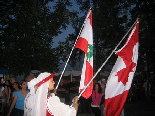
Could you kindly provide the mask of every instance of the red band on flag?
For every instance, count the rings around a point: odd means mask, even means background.
[[[121,94],[112,98],[105,99],[105,106],[107,110],[106,109],[105,116],[119,116],[121,113],[125,102],[128,95],[129,90],[128,90],[126,91],[125,91]]]
[[[85,86],[89,83],[93,76],[93,68],[87,60],[86,62],[86,66],[85,79],[85,83],[84,81]],[[82,95],[83,97],[87,99],[91,96],[93,87],[93,82],[91,82],[89,86]],[[81,90],[80,89],[80,91],[81,91]]]
[[[85,52],[86,56],[87,55],[88,43],[88,41],[84,38],[80,37],[77,42],[75,46],[75,48],[78,48]]]
[[[139,25],[136,25],[136,29],[134,33],[132,34],[131,38],[127,44],[121,51],[116,53],[117,55],[121,57],[124,61],[127,67],[130,66],[130,65],[132,61],[133,53],[133,49],[135,45],[136,45],[138,41],[139,35],[138,36]]]

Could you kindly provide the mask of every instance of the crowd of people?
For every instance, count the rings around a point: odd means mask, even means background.
[[[25,78],[25,80],[21,80],[19,84],[14,77],[10,77],[10,80],[8,80],[4,83],[0,85],[0,116],[54,116],[76,116],[78,112],[79,113],[91,113],[93,112],[95,116],[104,116],[105,108],[104,100],[105,94],[106,81],[107,80],[103,79],[94,84],[92,92],[92,95],[87,99],[81,96],[79,100],[78,98],[79,92],[79,81],[77,81],[75,77],[73,77],[71,82],[69,83],[65,83],[63,78],[61,80],[57,90],[56,91],[54,87],[55,83],[53,79],[54,75],[54,74],[47,73],[45,72],[46,73],[42,73],[37,77],[33,76],[35,75],[30,75]],[[130,90],[127,101],[132,101],[141,100],[139,95],[141,95],[138,93],[143,91],[146,96],[146,100],[149,100],[149,98],[151,90],[151,85],[148,81],[144,81],[142,85],[136,82],[134,82],[132,87]]]
[[[79,100],[79,108],[78,113],[87,113],[89,114],[93,112],[95,115],[96,116],[104,116],[105,109],[104,106],[104,104],[105,90],[106,80],[104,79],[100,80],[99,82],[95,83],[94,84],[92,94],[88,99],[85,99],[85,98],[81,96]],[[67,104],[71,105],[72,103],[71,99],[72,100],[75,96],[78,96],[79,92],[79,81],[77,81],[75,77],[73,77],[71,82],[67,84],[65,84],[63,78],[61,81],[59,86],[57,90],[57,95],[60,99],[60,100],[66,104]]]
[[[59,97],[55,96],[57,95],[56,91],[57,92],[54,88],[55,83],[53,79],[54,75],[46,72],[45,73],[41,73],[37,78],[35,76],[31,75],[30,75],[25,78],[26,79],[19,82],[21,83],[16,82],[15,78],[11,77],[9,81],[0,85],[0,105],[1,113],[0,115],[5,116],[63,116],[76,116],[78,108],[78,96],[74,96],[71,101],[72,101],[72,106],[67,105],[60,101]],[[57,90],[60,91],[62,90]]]
[[[152,97],[155,97],[155,84],[154,86],[155,81],[154,79],[150,80],[144,79],[146,80],[137,80],[133,82],[128,95],[127,101],[130,102],[136,102],[147,101],[149,102]]]

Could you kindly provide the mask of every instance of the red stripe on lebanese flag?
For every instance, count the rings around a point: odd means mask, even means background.
[[[78,48],[85,52],[86,55],[87,53],[88,46],[88,42],[85,38],[81,37],[80,37],[77,42],[75,46],[75,48]]]
[[[131,86],[134,74],[136,70],[136,68],[138,57],[138,49],[139,45],[138,40],[139,23],[137,23],[132,30],[124,46],[119,50],[116,53],[118,56],[117,60],[111,72],[106,85],[105,94],[105,116],[119,116],[125,103],[125,101],[127,97],[128,92]]]
[[[110,110],[107,110],[105,115],[108,116],[119,116],[122,111],[124,104],[128,95],[129,90],[125,91],[124,90],[123,94],[116,96],[112,98],[105,99],[106,104],[105,105],[106,108]]]
[[[85,85],[87,85],[93,76],[93,68],[87,60],[86,62],[86,66],[85,77],[84,81],[85,79],[84,84]],[[90,97],[88,96],[92,94],[93,84],[94,83],[90,83],[89,87],[88,87],[82,95],[82,96],[87,99]],[[84,89],[80,89],[80,93],[82,90]]]

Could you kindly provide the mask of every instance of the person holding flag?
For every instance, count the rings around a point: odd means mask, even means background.
[[[78,108],[78,98],[77,96],[73,98],[72,103],[73,101],[73,105],[71,106],[65,104],[59,101],[61,100],[53,93],[51,95],[50,91],[53,90],[54,90],[54,85],[55,83],[53,79],[54,75],[52,72],[52,74],[45,72],[43,73],[41,73],[37,78],[38,83],[35,85],[37,89],[36,91],[35,104],[34,116],[76,116]]]
[[[35,99],[35,86],[37,82],[37,80],[35,76],[34,75],[31,75],[27,76],[25,80],[27,81],[27,85],[29,90],[29,92],[26,97],[24,103],[24,116],[34,116],[34,112],[35,102],[34,103]]]

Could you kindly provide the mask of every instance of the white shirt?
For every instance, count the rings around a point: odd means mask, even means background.
[[[1,87],[0,90],[0,96],[3,96],[4,87]],[[1,101],[2,103],[6,101],[5,100],[4,98],[2,99],[0,99],[0,103]]]
[[[51,95],[53,96],[48,98],[50,99],[47,99],[47,109],[49,112],[50,113],[55,116],[76,116],[76,112],[75,108],[65,104],[59,101],[61,100],[56,96]]]
[[[34,109],[35,105],[35,95],[36,97],[35,90],[34,85],[35,85],[37,81],[36,82],[36,78],[34,78],[34,79],[27,83],[28,87],[28,88],[30,91],[27,95],[24,102],[24,116],[34,116],[34,111],[35,107]]]

